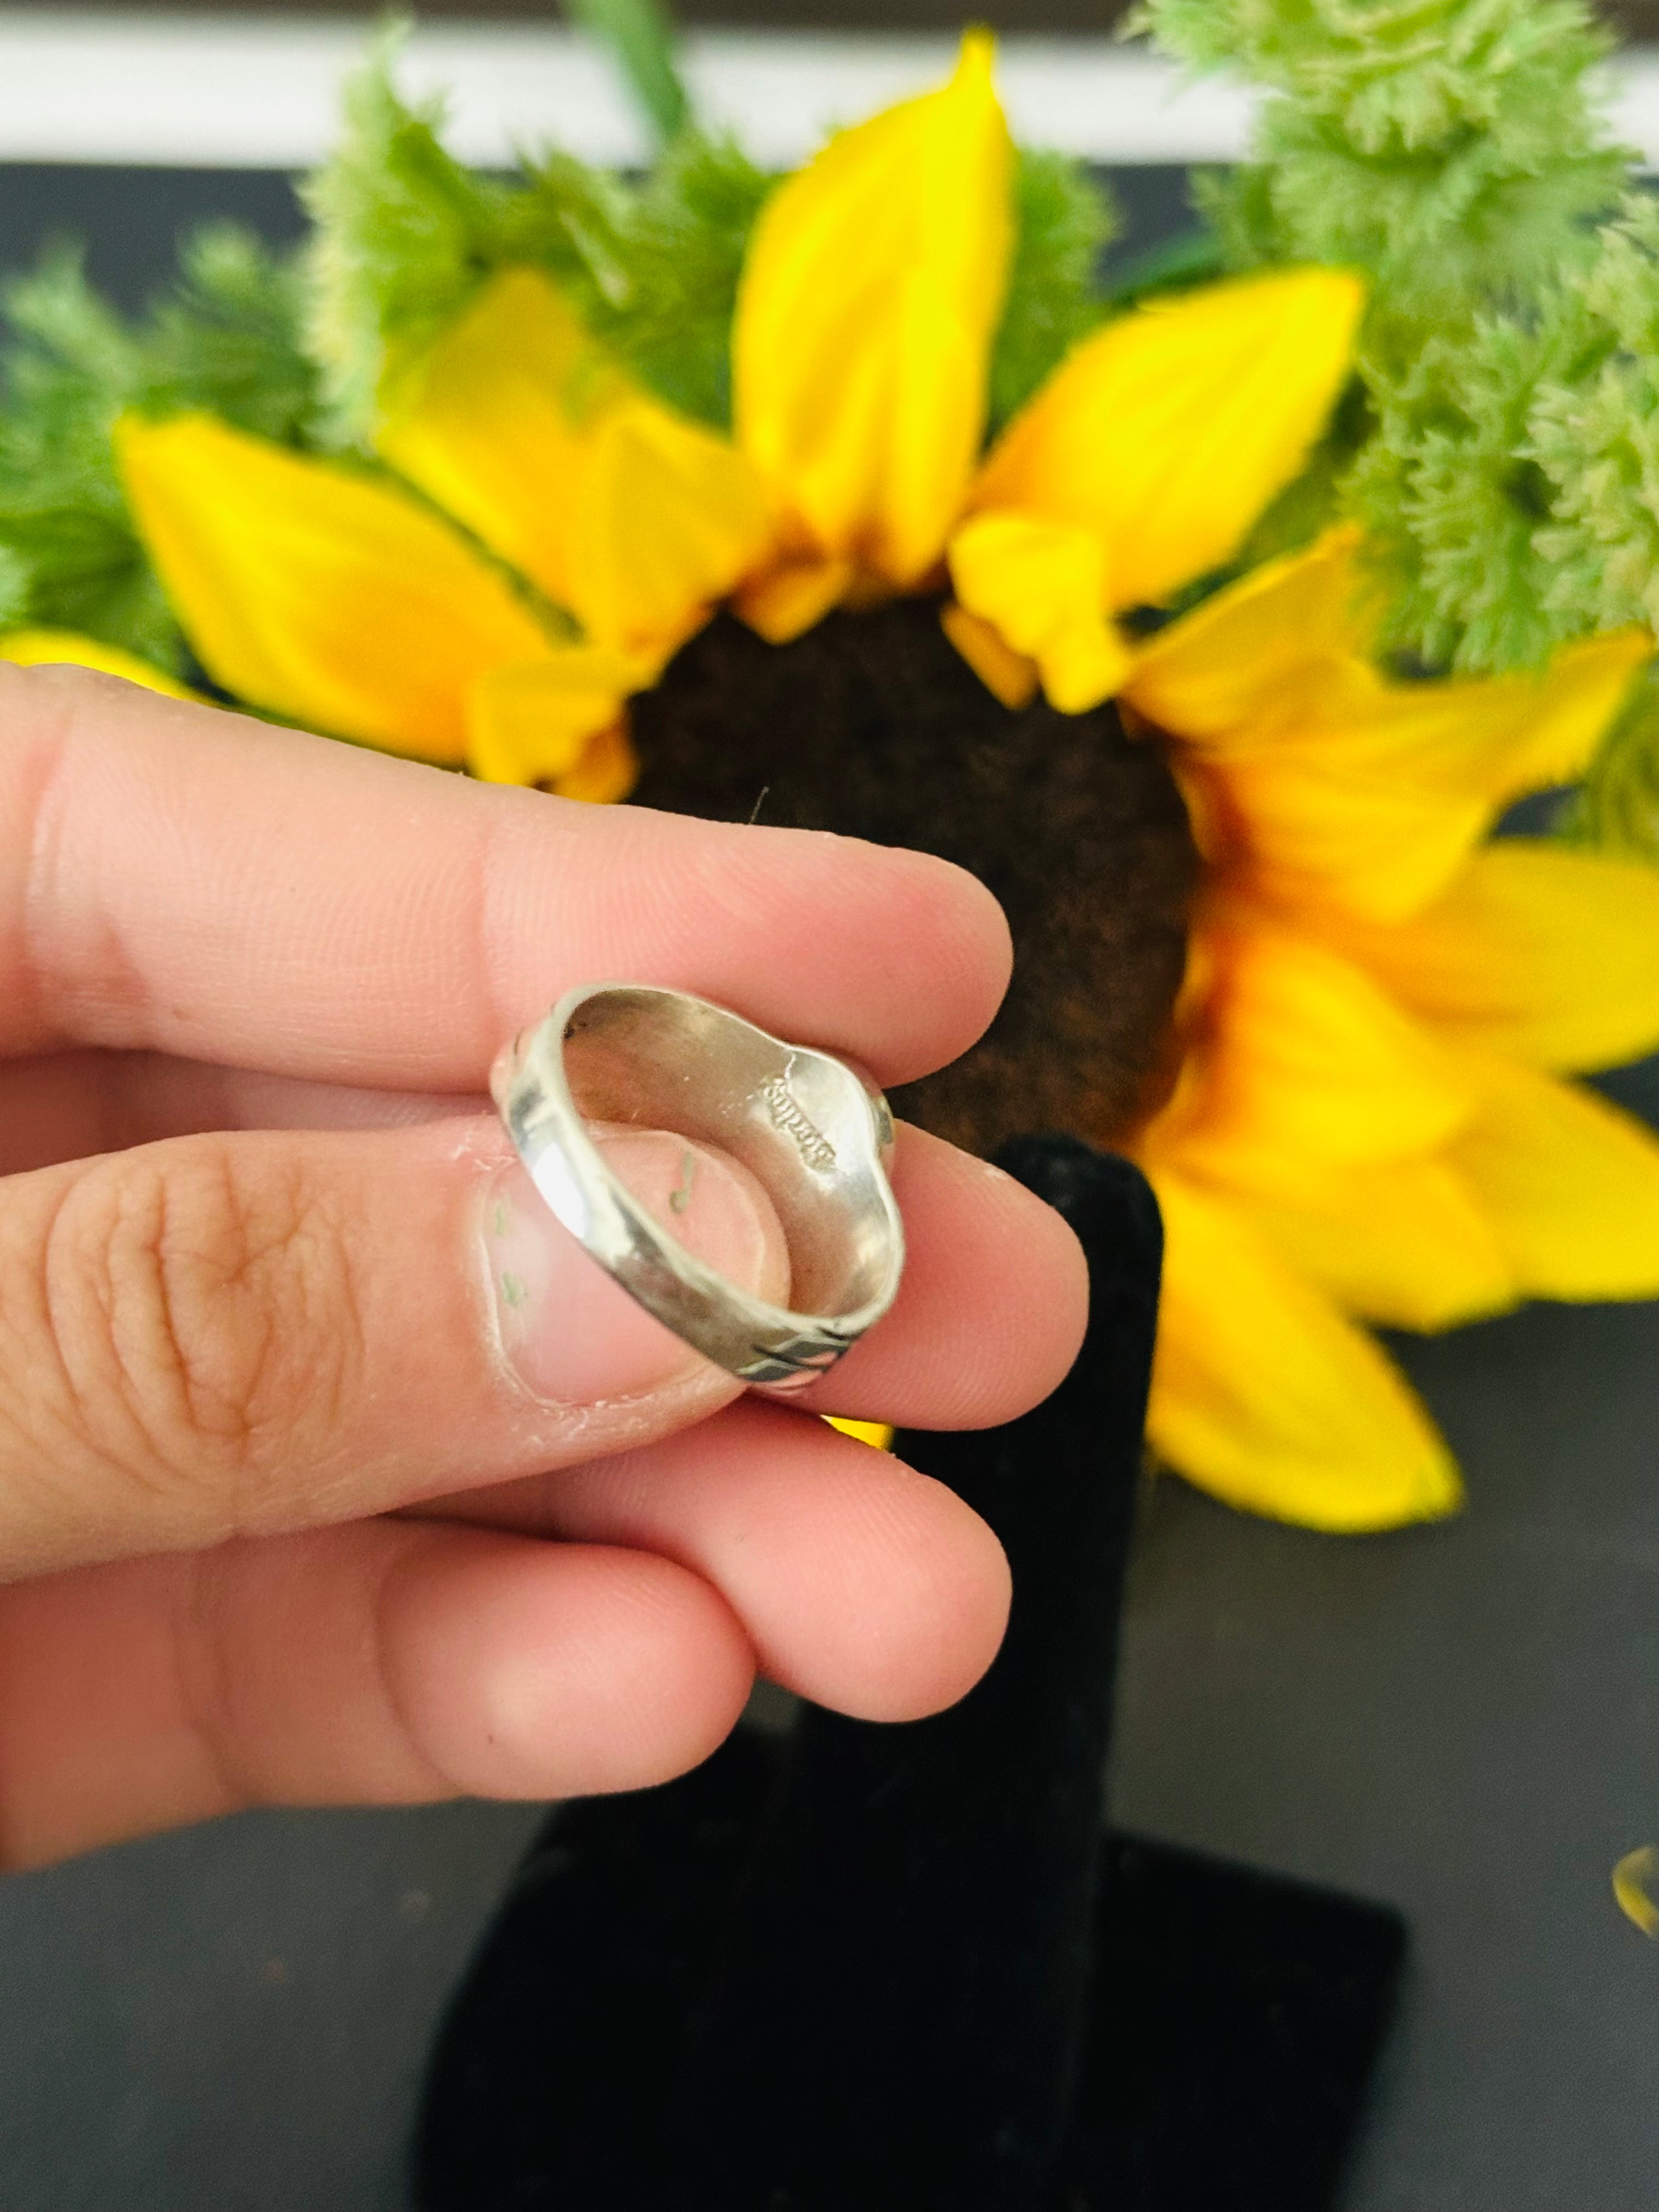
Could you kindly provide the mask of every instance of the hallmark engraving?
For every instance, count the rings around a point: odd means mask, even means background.
[[[770,1078],[761,1088],[757,1096],[763,1101],[775,1126],[792,1137],[807,1165],[823,1170],[835,1167],[837,1157],[832,1146],[806,1115],[788,1088],[787,1079],[781,1074]]]

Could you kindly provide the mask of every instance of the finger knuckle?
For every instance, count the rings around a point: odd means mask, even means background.
[[[231,1140],[193,1139],[146,1147],[96,1164],[76,1185],[60,1212],[48,1245],[47,1307],[74,1396],[100,1454],[167,1490],[206,1485],[222,1517],[211,1534],[232,1534],[258,1511],[258,1476],[276,1462],[289,1467],[321,1449],[346,1393],[360,1344],[347,1240],[331,1206],[301,1169],[274,1156],[252,1157]]]

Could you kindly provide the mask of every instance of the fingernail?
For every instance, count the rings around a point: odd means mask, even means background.
[[[497,1176],[485,1194],[483,1237],[503,1352],[511,1368],[532,1395],[552,1404],[576,1406],[639,1395],[675,1382],[699,1364],[699,1356],[635,1303],[560,1224],[517,1161]],[[732,1160],[668,1132],[593,1132],[612,1171],[678,1242],[735,1284],[769,1294],[782,1232],[758,1183]]]

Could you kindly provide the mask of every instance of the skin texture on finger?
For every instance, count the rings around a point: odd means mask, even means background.
[[[0,666],[0,1054],[38,1054],[76,1043],[140,1048],[365,1087],[477,1091],[500,1044],[574,983],[609,977],[669,985],[712,998],[789,1039],[848,1053],[887,1084],[915,1077],[956,1056],[982,1031],[1006,987],[1010,955],[1006,921],[983,887],[944,861],[815,833],[716,823],[491,786],[155,695],[88,672]]]
[[[483,1477],[525,1474],[663,1435],[730,1401],[739,1387],[648,1316],[562,1230],[523,1174],[498,1123],[489,1119],[373,1133],[261,1133],[179,1139],[8,1180],[0,1188],[0,1577],[135,1553],[188,1547],[368,1514],[454,1487],[469,1469]],[[706,1152],[673,1233],[714,1265],[767,1295],[787,1285],[781,1229],[745,1171]],[[688,1147],[640,1131],[621,1139],[611,1163],[647,1206],[667,1221]]]
[[[644,1787],[669,1778],[707,1756],[734,1723],[752,1683],[752,1655],[738,1623],[708,1584],[671,1560],[636,1551],[546,1543],[497,1531],[378,1521],[185,1556],[109,1563],[0,1590],[0,1869],[13,1870],[142,1833],[257,1804],[412,1803],[463,1795],[538,1799]]]
[[[750,1398],[697,1430],[610,1459],[447,1500],[441,1510],[470,1522],[590,1543],[625,1546],[672,1559],[715,1587],[741,1622],[766,1677],[820,1704],[866,1720],[915,1720],[957,1701],[979,1679],[997,1653],[1006,1624],[1011,1585],[1006,1558],[989,1527],[946,1487],[811,1418]]]
[[[180,1060],[161,1054],[88,1048],[0,1062],[0,1177],[173,1137],[241,1129],[391,1129],[491,1110],[488,1096],[370,1090]]]

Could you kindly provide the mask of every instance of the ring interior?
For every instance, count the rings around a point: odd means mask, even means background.
[[[586,1121],[670,1130],[723,1150],[750,1170],[771,1199],[784,1229],[791,1265],[790,1306],[830,1319],[855,1312],[887,1290],[893,1249],[868,1095],[850,1070],[820,1054],[789,1048],[720,1010],[665,993],[623,988],[599,993],[576,1008],[565,1025],[564,1074],[575,1109]]]

